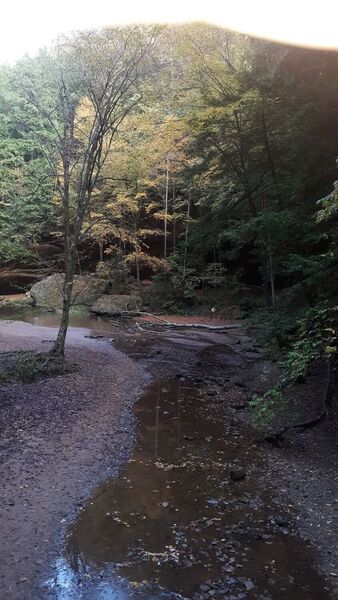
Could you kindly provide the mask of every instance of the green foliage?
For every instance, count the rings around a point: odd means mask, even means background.
[[[169,277],[173,289],[174,297],[178,300],[186,301],[188,300],[192,301],[194,297],[194,291],[200,280],[195,269],[191,268],[186,268],[180,264],[173,258],[170,263]]]
[[[335,181],[333,185],[333,191],[329,195],[318,201],[318,203],[321,207],[317,214],[317,221],[319,222],[326,221],[337,215],[338,207],[338,181]],[[336,159],[336,164],[338,168],[338,159]]]
[[[25,103],[20,90],[22,83],[22,75],[21,64],[11,69],[7,67],[0,68],[0,223],[0,259],[4,261],[19,260],[23,258],[34,258],[35,245],[48,231],[54,220],[54,208],[52,202],[53,185],[48,163],[41,150],[41,136],[44,125],[32,108]],[[38,61],[26,62],[25,70],[33,73]]]
[[[292,335],[288,341],[289,349],[284,352],[280,361],[280,378],[278,383],[270,388],[262,395],[255,395],[249,403],[252,415],[253,421],[258,429],[267,430],[277,418],[287,416],[292,419],[292,414],[287,414],[288,406],[286,399],[286,391],[296,384],[304,381],[309,368],[316,360],[324,358],[332,359],[337,354],[337,321],[338,307],[329,307],[326,303],[309,309],[303,318],[298,320],[295,324]],[[276,336],[276,326],[268,319],[268,328]]]
[[[267,346],[278,356],[290,346],[292,336],[295,330],[295,313],[288,310],[274,310],[262,305],[264,300],[256,301],[251,301],[244,297],[241,308],[245,308],[248,315],[245,321],[249,327],[254,327],[257,340],[264,346]]]
[[[324,357],[332,357],[337,351],[337,339],[336,334],[338,307],[330,307],[325,304],[314,307],[308,310],[305,317],[297,322],[297,329],[295,335],[295,340],[292,348],[287,354],[281,365],[282,369],[282,381],[284,384],[291,385],[304,379],[308,368],[316,359]]]
[[[275,420],[277,418],[285,415],[287,407],[281,387],[277,385],[271,388],[263,395],[254,395],[252,399],[250,400],[249,405],[253,421],[257,429],[263,431],[267,430]]]
[[[103,166],[90,193],[92,200],[91,209],[84,212],[81,236],[85,246],[99,249],[98,272],[111,280],[112,289],[124,290],[131,276],[138,280],[154,278],[151,292],[144,291],[149,306],[159,306],[164,310],[184,310],[195,305],[200,291],[211,290],[217,298],[230,292],[236,294],[247,321],[256,326],[258,339],[271,347],[281,361],[285,386],[303,378],[311,362],[333,352],[335,324],[334,308],[338,292],[336,268],[338,259],[337,188],[335,164],[338,138],[336,56],[332,53],[286,47],[198,24],[162,28],[157,43],[146,50],[140,65],[142,81],[133,80],[121,109],[125,118],[108,147]],[[60,201],[56,202],[54,190],[61,185],[60,165],[50,150],[63,135],[58,56],[74,111],[75,135],[70,152],[73,163],[69,221],[73,224],[78,176],[86,157],[86,133],[91,113],[90,96],[98,91],[101,73],[113,60],[120,45],[128,37],[128,59],[149,36],[148,28],[79,33],[72,40],[71,58],[66,43],[9,67],[0,68],[0,261],[34,260],[37,242],[61,235]],[[118,63],[122,78],[126,64]]]
[[[42,377],[51,377],[72,372],[75,367],[63,359],[50,354],[29,352],[11,352],[1,354],[0,377],[3,382],[14,378],[18,378],[25,383],[30,383]]]

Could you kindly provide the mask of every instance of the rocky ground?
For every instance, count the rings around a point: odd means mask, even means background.
[[[266,383],[262,382],[262,373],[269,372],[272,378],[277,370],[252,339],[239,331],[217,333],[205,330],[171,331],[164,333],[154,324],[150,329],[142,324],[136,327],[112,328],[112,343],[105,340],[84,338],[80,330],[70,337],[68,354],[78,365],[78,371],[62,377],[41,380],[30,385],[14,382],[2,387],[0,412],[1,426],[1,500],[0,523],[3,539],[0,552],[1,598],[26,600],[42,598],[40,586],[51,563],[59,553],[64,532],[96,484],[116,474],[130,453],[133,443],[134,421],[132,407],[143,385],[152,377],[172,376],[192,381],[202,387],[218,411],[226,413],[237,429],[249,420],[247,401],[253,391],[262,391]],[[287,438],[281,448],[259,446],[269,466],[264,475],[266,482],[280,498],[281,505],[290,504],[295,512],[294,520],[299,532],[316,546],[319,565],[328,578],[328,585],[334,588],[337,580],[337,460],[334,424],[321,423],[315,430]],[[47,348],[54,331],[44,328],[3,324],[0,328],[0,350]],[[316,393],[322,385],[322,372],[314,372],[310,382],[299,391],[298,398],[312,398],[311,409],[315,410]]]
[[[125,335],[114,342],[132,357],[146,362],[151,372],[157,375],[172,374],[189,378],[203,386],[207,387],[211,402],[216,401],[225,414],[232,414],[234,423],[251,424],[251,415],[248,409],[248,401],[254,393],[262,393],[277,374],[277,368],[266,353],[254,343],[253,339],[238,330],[224,333],[196,332],[168,333],[164,336],[157,333],[140,332],[137,340],[134,335],[129,340]],[[261,442],[267,466],[264,478],[266,484],[280,500],[281,504],[290,503],[294,510],[298,530],[303,537],[311,542],[315,549],[319,567],[338,594],[338,416],[334,408],[337,404],[337,392],[335,391],[329,418],[316,426],[305,431],[291,431],[282,438],[280,448]],[[290,414],[296,414],[295,421],[301,422],[320,414],[325,377],[325,369],[319,364],[313,367],[306,382],[297,386],[288,400],[287,414],[275,423],[276,431],[288,423]],[[255,432],[258,441],[264,437],[260,432]],[[336,380],[332,385],[337,391]],[[226,402],[222,398],[226,392]]]

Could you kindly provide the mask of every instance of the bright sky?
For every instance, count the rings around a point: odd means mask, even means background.
[[[76,29],[140,22],[184,22],[194,20],[206,21],[244,32],[281,41],[310,46],[338,48],[338,0],[207,0],[203,2],[199,0],[5,0],[1,8],[0,29],[0,62],[13,62],[25,53],[35,53],[39,48],[49,44],[58,34]]]

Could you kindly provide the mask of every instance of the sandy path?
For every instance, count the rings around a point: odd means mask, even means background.
[[[0,500],[0,599],[39,600],[47,597],[47,591],[40,587],[48,571],[48,567],[57,556],[62,535],[82,502],[98,482],[116,473],[120,465],[126,460],[133,444],[133,418],[132,407],[146,378],[144,370],[106,342],[84,339],[84,331],[73,330],[69,338],[68,357],[79,365],[78,371],[66,376],[42,380],[29,384],[14,382],[0,389],[0,475],[1,479]],[[38,348],[47,349],[48,343],[41,344],[42,339],[53,339],[56,330],[15,323],[2,323],[0,327],[0,350]]]

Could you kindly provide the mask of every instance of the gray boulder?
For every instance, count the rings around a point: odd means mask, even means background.
[[[102,296],[91,306],[90,311],[96,314],[103,315],[109,315],[111,316],[118,315],[125,311],[135,311],[139,310],[138,305],[140,300],[136,297],[131,295],[109,295],[107,294]]]
[[[31,287],[28,300],[36,306],[46,307],[54,310],[62,307],[62,290],[64,278],[64,274],[59,273],[50,276],[36,283]],[[72,297],[72,305],[85,305],[90,306],[104,293],[107,287],[107,282],[92,275],[75,275]]]

